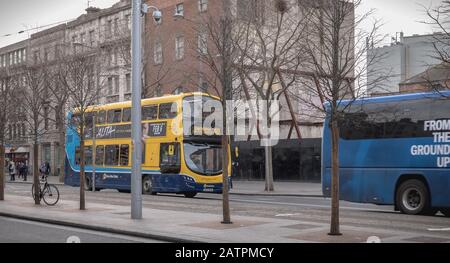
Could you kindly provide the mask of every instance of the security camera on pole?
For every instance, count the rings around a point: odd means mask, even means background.
[[[142,119],[141,112],[141,96],[142,84],[141,80],[142,64],[142,53],[141,49],[142,45],[142,16],[146,14],[150,8],[154,9],[153,16],[156,22],[160,21],[162,18],[162,14],[158,8],[144,4],[142,4],[142,0],[133,0],[132,5],[132,140],[133,148],[131,188],[131,219],[142,219],[142,153],[142,127],[141,123]]]

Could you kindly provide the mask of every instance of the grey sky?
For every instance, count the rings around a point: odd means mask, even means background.
[[[24,39],[28,36],[26,33],[20,35],[16,33],[27,28],[33,28],[37,26],[42,26],[75,18],[84,12],[84,10],[87,6],[87,0],[0,0],[0,47],[8,45]],[[384,21],[383,34],[388,34],[395,35],[395,32],[404,31],[406,35],[432,33],[432,27],[417,22],[425,17],[420,4],[428,6],[431,3],[435,5],[443,1],[441,0],[364,0],[363,10],[368,10],[373,8],[377,9],[376,16]],[[120,0],[95,0],[91,1],[91,5],[103,8],[110,6]],[[4,37],[5,34],[13,34],[12,36]]]

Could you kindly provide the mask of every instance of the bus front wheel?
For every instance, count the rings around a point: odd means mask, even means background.
[[[187,198],[194,198],[197,194],[197,192],[187,192],[183,194],[185,195],[184,196]]]
[[[433,209],[431,209],[430,204],[429,193],[428,189],[425,184],[421,181],[416,179],[412,179],[406,181],[401,184],[397,191],[396,196],[396,203],[401,212],[407,214],[414,215],[421,214],[430,215]]]

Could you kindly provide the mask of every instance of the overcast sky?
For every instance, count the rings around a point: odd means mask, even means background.
[[[17,34],[19,31],[73,19],[77,17],[84,12],[88,4],[88,0],[0,0],[0,48],[27,38],[27,33],[21,34]],[[406,35],[432,33],[432,28],[417,22],[424,18],[423,8],[419,5],[429,6],[431,4],[436,5],[444,0],[364,0],[363,10],[368,10],[373,8],[377,9],[376,16],[384,21],[383,34],[395,35],[395,32],[403,31]],[[110,6],[120,0],[92,0],[90,5],[104,8]],[[6,34],[12,34],[14,35],[5,37]],[[35,30],[28,33],[35,33]]]

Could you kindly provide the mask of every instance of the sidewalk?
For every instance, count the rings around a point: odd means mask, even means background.
[[[231,189],[230,194],[235,195],[250,195],[273,196],[291,196],[314,197],[322,197],[322,189],[320,183],[287,182],[274,182],[275,191],[270,193],[264,191],[265,185],[265,181],[242,181],[234,180],[233,183],[233,189]],[[33,177],[28,175],[28,182],[23,182],[23,180],[16,177],[16,181],[12,182],[8,180],[5,182],[10,183],[22,183],[32,184]],[[59,182],[59,177],[53,176],[48,177],[48,182],[52,184],[60,185],[64,184]]]
[[[264,191],[265,187],[265,181],[239,181],[235,180],[233,183],[233,189],[231,189],[230,194],[241,195],[253,195],[276,196],[293,196],[316,197],[322,197],[322,185],[319,183],[290,182],[274,182],[275,191],[270,193]]]
[[[53,224],[87,229],[117,234],[121,234],[154,239],[162,241],[183,243],[190,242],[239,243],[259,243],[263,242],[270,243],[337,242],[342,243],[367,242],[368,238],[374,236],[378,237],[384,242],[406,242],[415,237],[423,237],[423,234],[408,233],[377,228],[342,225],[341,229],[345,234],[339,237],[328,236],[329,225],[324,223],[278,218],[264,218],[244,216],[232,216],[233,224],[229,225],[221,224],[221,213],[219,208],[217,214],[188,212],[143,208],[143,220],[130,220],[130,206],[113,205],[102,203],[87,203],[87,211],[78,211],[78,202],[63,200],[54,207],[43,206],[35,206],[31,197],[12,196],[6,195],[6,201],[0,201],[0,216],[4,216]],[[429,234],[430,238],[440,238]]]

